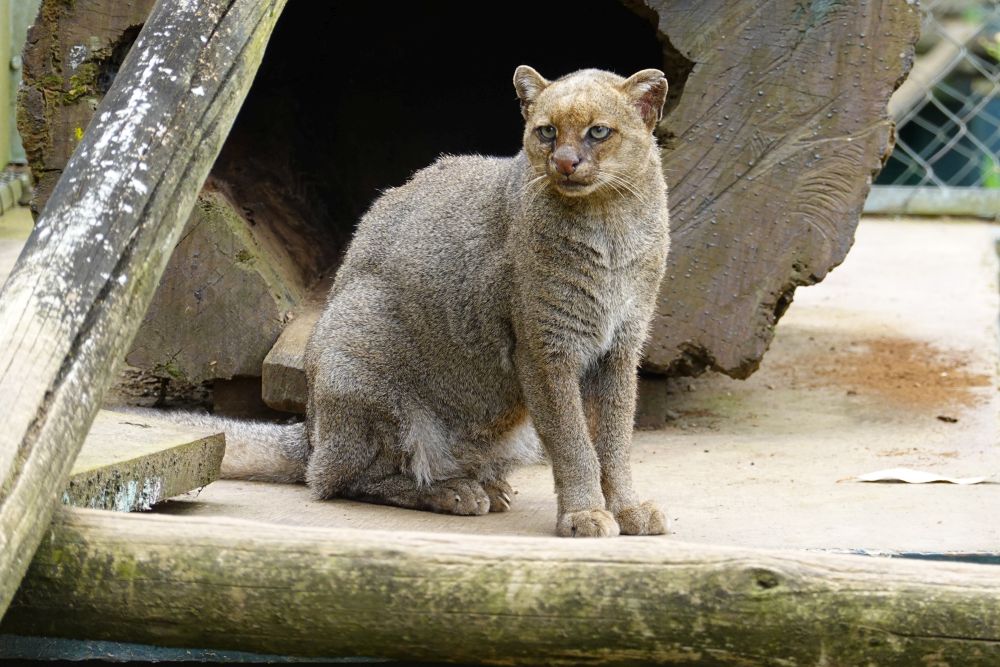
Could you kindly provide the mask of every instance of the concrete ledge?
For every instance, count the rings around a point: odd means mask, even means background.
[[[1000,218],[1000,190],[973,187],[949,188],[901,186],[873,186],[864,206],[865,214],[973,217],[988,219]]]

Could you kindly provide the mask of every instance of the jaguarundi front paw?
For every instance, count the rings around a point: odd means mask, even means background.
[[[619,535],[620,531],[619,526],[610,512],[603,509],[591,509],[566,513],[560,516],[557,522],[557,535],[565,537],[611,537]]]
[[[660,535],[668,532],[668,522],[662,511],[651,501],[646,501],[640,504],[626,507],[615,514],[622,534],[627,535]]]

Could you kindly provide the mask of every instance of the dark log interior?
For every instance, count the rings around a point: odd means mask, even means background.
[[[282,15],[256,79],[212,175],[224,181],[250,221],[296,229],[283,236],[288,243],[299,245],[313,270],[331,266],[346,245],[359,218],[382,189],[402,184],[414,172],[444,153],[514,154],[520,147],[522,123],[511,81],[515,66],[527,62],[551,79],[582,67],[599,67],[627,75],[644,68],[676,64],[668,76],[677,93],[691,65],[682,58],[665,57],[650,12],[635,11],[614,0],[566,3],[521,1],[485,8],[476,4],[453,2],[399,4],[290,2]]]

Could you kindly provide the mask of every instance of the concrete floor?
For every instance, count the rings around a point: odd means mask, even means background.
[[[818,286],[799,290],[759,371],[746,382],[710,375],[647,388],[668,393],[671,420],[664,429],[636,432],[634,456],[638,489],[666,507],[673,524],[670,539],[744,546],[822,549],[952,552],[1000,551],[1000,447],[998,443],[998,263],[994,247],[995,227],[982,223],[900,222],[866,219],[847,261]],[[538,466],[519,471],[511,481],[519,491],[511,512],[480,517],[453,517],[343,501],[314,502],[304,487],[223,481],[158,506],[157,512],[193,516],[228,516],[283,524],[482,534],[552,535],[556,512],[549,469]],[[858,474],[900,465],[955,476],[990,476],[993,482],[973,486],[880,484],[851,481]]]

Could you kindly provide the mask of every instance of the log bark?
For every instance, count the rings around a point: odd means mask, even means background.
[[[164,0],[156,6],[55,189],[18,262],[0,294],[0,395],[5,396],[5,427],[0,435],[0,614],[6,608],[49,521],[55,499],[67,482],[70,469],[112,376],[129,345],[200,188],[249,87],[284,0],[244,0]]]
[[[677,105],[660,125],[666,176],[670,188],[672,248],[645,360],[647,370],[674,375],[695,374],[708,367],[742,379],[756,370],[797,287],[817,283],[845,258],[872,180],[893,148],[893,125],[886,112],[886,104],[909,70],[919,29],[919,8],[904,0],[878,0],[862,3],[803,3],[793,0],[760,3],[719,0],[648,0],[664,44],[664,60]]]
[[[91,0],[69,3],[62,0],[43,0],[34,24],[29,30],[24,51],[22,84],[18,101],[18,128],[37,183],[30,203],[36,216],[44,206],[75,148],[79,145],[99,103],[108,90],[139,30],[155,4],[155,0]]]
[[[1000,661],[1000,574],[997,567],[689,545],[663,537],[578,542],[555,538],[469,537],[378,531],[305,529],[254,523],[72,510],[59,512],[2,627],[2,632],[309,656],[359,656],[495,664],[572,664],[861,665],[993,665]]]

